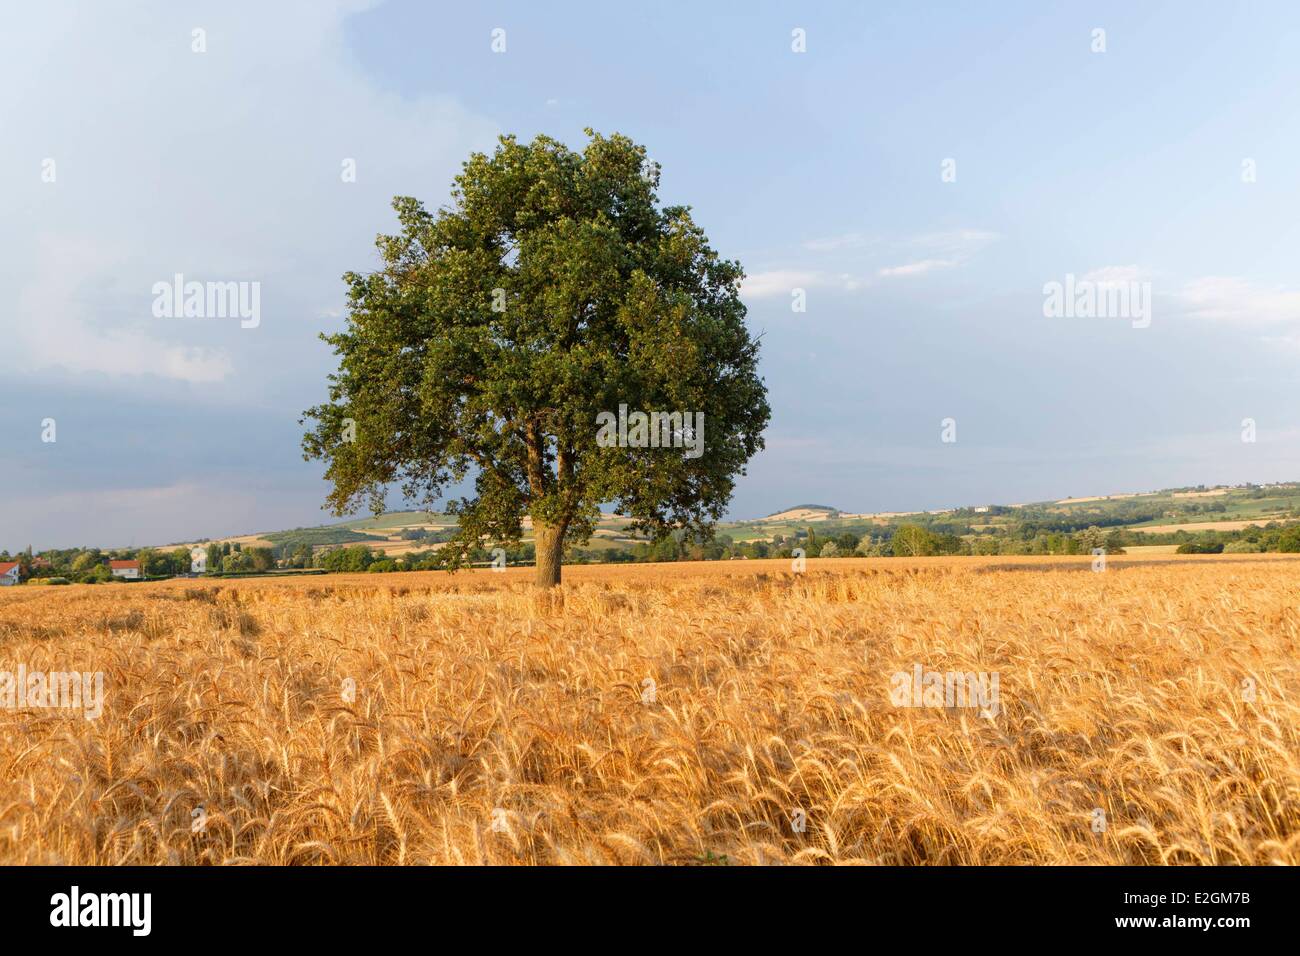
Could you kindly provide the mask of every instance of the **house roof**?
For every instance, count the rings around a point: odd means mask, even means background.
[[[112,570],[125,569],[139,569],[140,565],[137,560],[110,560],[110,567]]]
[[[0,562],[0,575],[6,574],[19,566],[17,562]]]

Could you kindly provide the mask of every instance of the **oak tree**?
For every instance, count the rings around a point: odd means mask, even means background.
[[[454,568],[483,542],[516,543],[532,520],[538,585],[558,584],[564,546],[588,540],[604,505],[633,520],[633,529],[659,538],[676,529],[706,537],[732,495],[735,478],[759,448],[770,413],[739,291],[743,268],[715,252],[686,206],[662,206],[658,200],[659,166],[647,161],[644,148],[617,134],[606,137],[587,131],[589,142],[580,154],[543,135],[526,144],[504,136],[492,155],[473,153],[455,180],[449,204],[431,213],[413,197],[393,200],[401,232],[376,240],[383,265],[375,271],[347,273],[349,313],[345,330],[321,337],[333,346],[340,367],[330,376],[329,401],[305,412],[304,457],[327,462],[328,505],[341,516],[365,503],[380,514],[390,485],[398,484],[406,500],[430,508],[457,484],[472,478],[473,492],[447,506],[458,518],[457,535],[438,552],[441,563]],[[621,412],[662,413],[652,442],[619,428],[616,442],[597,423]]]

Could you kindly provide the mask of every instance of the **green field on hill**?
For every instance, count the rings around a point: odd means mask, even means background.
[[[1258,541],[1254,530],[1219,526],[1223,522],[1285,523],[1300,520],[1300,482],[1287,484],[1172,488],[1154,492],[1068,498],[1013,505],[976,505],[939,511],[906,513],[851,513],[825,505],[799,504],[764,518],[719,522],[714,540],[741,552],[732,556],[757,556],[758,546],[793,548],[801,543],[836,540],[843,546],[856,539],[865,554],[871,541],[886,545],[901,526],[915,526],[944,541],[951,553],[1073,553],[1071,542],[1094,543],[1100,533],[1110,547],[1165,548],[1208,536],[1230,541],[1241,536]],[[456,528],[454,516],[419,511],[399,511],[310,528],[264,533],[259,536],[288,551],[304,543],[315,548],[363,544],[393,555],[437,546]],[[613,551],[644,556],[652,544],[628,531],[628,518],[605,513],[598,524],[596,533],[582,549],[594,560],[608,560]],[[525,528],[523,543],[532,542],[531,532]]]

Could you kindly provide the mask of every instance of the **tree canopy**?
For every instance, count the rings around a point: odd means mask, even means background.
[[[589,142],[580,154],[543,135],[528,144],[503,136],[493,154],[473,153],[456,178],[449,205],[432,214],[413,197],[393,200],[401,232],[377,239],[383,267],[371,273],[347,273],[349,315],[345,330],[324,337],[340,360],[325,403],[305,412],[304,457],[327,462],[328,505],[341,516],[365,503],[380,514],[390,485],[399,485],[405,499],[430,508],[452,485],[473,476],[474,493],[450,504],[460,529],[438,554],[452,568],[482,541],[518,542],[530,517],[536,539],[538,584],[559,583],[562,548],[588,539],[602,504],[634,519],[634,529],[660,537],[677,528],[706,537],[730,498],[736,477],[759,448],[770,413],[738,290],[743,268],[716,253],[686,207],[659,205],[659,167],[646,161],[645,149],[622,135],[601,136],[588,130]],[[641,447],[597,440],[599,416],[618,414],[622,405],[636,412],[681,413],[685,422],[703,422],[701,455],[667,442]]]

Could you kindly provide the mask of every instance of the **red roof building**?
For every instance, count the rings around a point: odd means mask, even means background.
[[[117,577],[128,578],[138,578],[142,575],[139,561],[133,560],[110,560],[109,564],[112,575]]]

